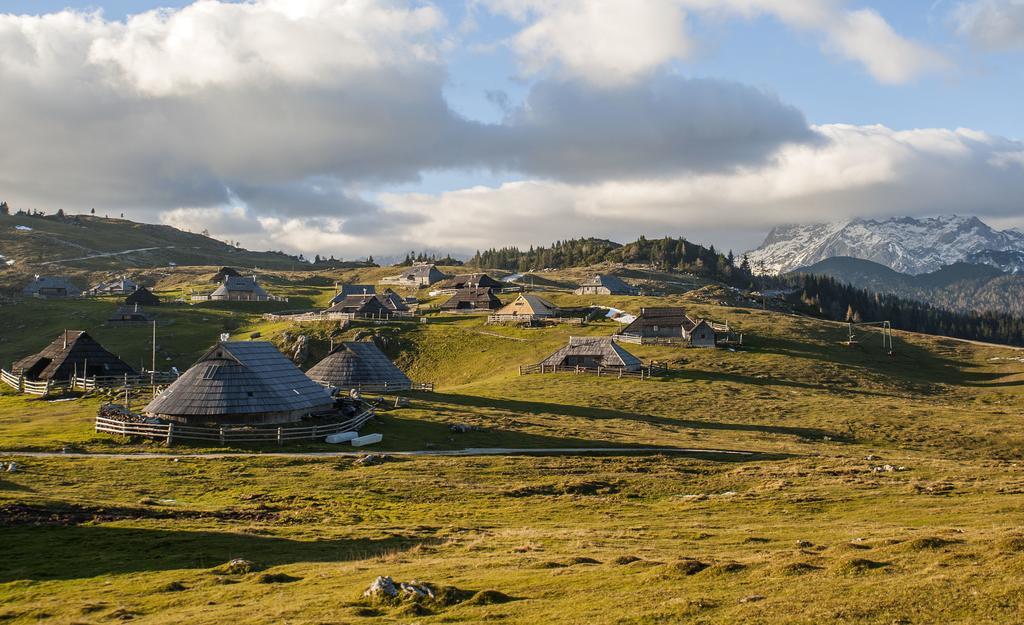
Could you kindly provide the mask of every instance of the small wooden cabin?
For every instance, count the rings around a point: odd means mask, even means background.
[[[403,270],[400,274],[384,278],[379,282],[383,284],[404,286],[418,288],[432,285],[446,278],[446,274],[437,269],[434,264],[422,263],[417,263]]]
[[[380,297],[376,295],[352,295],[344,298],[326,310],[327,313],[341,313],[373,317],[386,316],[390,315],[391,310],[385,306]]]
[[[154,306],[159,306],[162,300],[145,287],[141,287],[126,297],[124,301],[125,305]]]
[[[145,407],[145,414],[176,422],[190,424],[260,424],[296,422],[314,413],[330,411],[335,403],[331,394],[322,386],[309,378],[271,343],[263,341],[225,342],[214,345],[190,368]]]
[[[343,300],[347,297],[355,295],[372,295],[376,294],[376,287],[372,285],[346,284],[336,284],[335,288],[336,292],[335,296],[330,300],[329,304],[333,305]]]
[[[503,305],[490,288],[465,288],[458,291],[449,299],[440,306],[441,310],[448,312],[470,313],[475,312],[483,312],[499,309]]]
[[[271,297],[258,283],[255,275],[250,277],[234,276],[225,277],[223,282],[208,298],[213,301],[270,301]]]
[[[57,276],[35,276],[34,280],[24,287],[22,292],[26,296],[44,299],[58,298],[77,297],[82,295],[82,290],[70,280],[68,278]]]
[[[580,286],[573,292],[578,295],[638,295],[638,290],[614,275],[600,274],[594,276]]]
[[[684,342],[693,347],[716,347],[719,336],[713,324],[707,320],[690,317],[682,307],[645,307],[634,321],[621,331],[621,335],[636,338]]]
[[[506,285],[484,273],[473,273],[471,274],[459,274],[454,276],[440,285],[442,289],[449,289],[482,288],[499,289],[505,287]]]
[[[641,370],[642,365],[641,361],[613,341],[611,337],[570,337],[568,345],[553,353],[539,364],[545,367],[557,368],[561,367],[570,368],[580,367],[590,369],[621,369],[629,372]]]
[[[493,316],[496,321],[525,322],[555,317],[561,310],[553,304],[535,294],[520,294],[515,300],[495,311]]]
[[[152,316],[148,314],[137,304],[129,306],[130,305],[119,306],[115,312],[107,320],[107,325],[112,326],[126,326],[147,324],[152,322]]]
[[[85,294],[91,296],[116,295],[128,295],[138,290],[139,286],[136,282],[125,277],[115,279],[102,282],[89,289]]]
[[[107,350],[86,332],[78,330],[66,330],[39,352],[13,363],[11,372],[32,381],[65,381],[74,376],[83,377],[110,377],[136,374],[129,365]]]

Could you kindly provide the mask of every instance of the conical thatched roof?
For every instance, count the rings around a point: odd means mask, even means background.
[[[150,403],[145,409],[146,413],[177,421],[196,423],[205,422],[232,423],[274,423],[296,421],[311,413],[330,409],[334,403],[328,391],[310,379],[269,342],[252,341],[248,342],[221,342],[214,346],[194,365]]]
[[[570,337],[569,344],[555,352],[539,364],[547,366],[573,366],[585,361],[586,366],[597,365],[604,367],[619,367],[631,372],[638,369],[642,366],[641,361],[612,340],[611,337]]]
[[[374,387],[386,385],[388,389],[403,390],[411,388],[411,382],[407,376],[391,362],[383,352],[372,342],[345,342],[338,346],[327,356],[308,371],[307,375],[314,380],[326,386],[344,389],[350,389],[370,386]]]
[[[156,306],[161,303],[160,299],[145,287],[141,287],[126,297],[124,301],[125,305]]]
[[[135,371],[118,357],[108,351],[84,331],[74,330],[64,332],[40,352],[22,359],[12,365],[12,372],[32,380],[68,380],[72,375],[85,376],[113,376],[134,375]]]

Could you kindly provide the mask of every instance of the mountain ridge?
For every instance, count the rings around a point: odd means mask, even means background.
[[[976,216],[950,215],[924,218],[896,217],[885,219],[869,219],[857,218],[826,223],[781,225],[770,230],[761,246],[747,253],[752,268],[759,273],[782,274],[834,257],[850,257],[873,261],[899,272],[914,275],[928,273],[960,261],[988,264],[1011,272],[1024,271],[1024,233],[1013,229],[1000,231],[993,229]]]

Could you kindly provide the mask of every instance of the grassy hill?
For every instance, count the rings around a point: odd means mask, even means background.
[[[0,215],[0,252],[6,259],[15,261],[14,268],[38,273],[71,268],[94,270],[165,267],[172,263],[179,265],[230,265],[248,268],[257,267],[268,269],[299,269],[303,265],[293,256],[272,252],[254,252],[232,246],[204,235],[181,231],[170,226],[139,223],[123,219],[104,218],[87,215],[76,215],[61,219],[55,216]]]
[[[745,307],[735,292],[676,276],[665,297],[574,296],[567,289],[586,269],[542,272],[546,297],[561,305],[604,305],[636,312],[645,305],[682,305],[699,315],[728,322],[745,335],[742,349],[690,350],[661,346],[626,346],[639,357],[670,362],[668,376],[644,381],[563,374],[518,376],[518,365],[536,362],[576,334],[609,335],[619,326],[613,321],[535,329],[485,325],[483,317],[426,314],[427,323],[353,324],[343,338],[374,334],[412,379],[437,382],[437,392],[411,394],[408,408],[386,409],[364,430],[384,433],[383,451],[502,447],[542,448],[676,447],[679,454],[552,456],[395,456],[380,466],[357,466],[350,457],[270,457],[275,448],[257,448],[260,457],[190,457],[216,448],[121,441],[91,432],[98,397],[57,402],[0,394],[0,454],[21,463],[20,471],[0,474],[0,521],[8,549],[0,564],[0,619],[9,622],[102,622],[130,618],[138,622],[369,623],[878,623],[1013,623],[1024,608],[1024,528],[1018,512],[1024,504],[1024,434],[1024,351],[899,332],[892,357],[874,331],[865,331],[858,347],[847,347],[844,325]],[[327,350],[334,324],[297,326],[261,319],[274,305],[177,305],[160,308],[160,355],[184,367],[224,330],[241,339],[257,333],[285,347],[299,332],[311,337],[311,364]],[[133,363],[149,356],[146,332],[101,327],[111,301],[29,302],[0,309],[13,324],[0,327],[0,358],[4,362],[42,345],[72,320]],[[264,281],[293,308],[324,303],[335,280],[363,282],[388,274],[387,268],[269,274]],[[388,604],[364,599],[360,593],[380,574],[447,587],[436,599]],[[12,449],[59,449],[68,442],[90,451],[159,452],[160,458],[20,458]],[[201,284],[208,269],[181,268],[159,279],[167,295]],[[228,572],[221,565],[234,558],[249,558],[260,570]],[[338,451],[338,447],[312,443],[283,450]],[[470,432],[454,432],[453,423],[473,426]]]

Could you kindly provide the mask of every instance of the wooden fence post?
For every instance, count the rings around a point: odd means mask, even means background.
[[[277,441],[277,442],[280,446],[283,442],[282,431],[282,427],[278,426],[276,435]]]
[[[168,426],[166,442],[166,446],[171,446],[173,443],[174,424],[172,421]]]
[[[225,443],[225,434],[224,427],[220,425],[219,430],[219,440],[222,445]]]
[[[314,439],[318,438],[318,433],[317,435],[318,430],[318,426],[314,425],[313,427],[312,434],[312,439]]]

